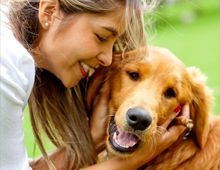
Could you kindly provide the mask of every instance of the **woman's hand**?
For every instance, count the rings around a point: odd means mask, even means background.
[[[89,108],[90,112],[90,122],[91,134],[92,136],[98,153],[102,151],[104,149],[105,145],[106,128],[107,108],[109,96],[109,83],[105,82],[107,69],[103,68],[100,68],[99,71],[96,71],[92,78],[91,82],[89,84],[86,101],[87,101],[87,107]]]
[[[100,92],[101,93],[97,95],[94,100],[93,109],[90,121],[90,125],[91,131],[92,136],[95,143],[97,152],[99,152],[103,150],[105,146],[105,139],[107,126],[106,123],[107,113],[108,95],[108,87],[103,87]]]
[[[130,158],[128,159],[132,159],[131,162],[133,161],[135,166],[138,166],[135,168],[138,168],[146,164],[150,161],[155,158],[161,153],[168,148],[178,140],[182,140],[180,139],[183,138],[188,129],[187,126],[188,125],[184,126],[182,124],[178,125],[179,124],[171,126],[170,127],[170,123],[174,121],[174,119],[180,114],[176,113],[173,113],[170,117],[162,126],[165,130],[166,129],[160,136],[156,136],[155,142],[153,148],[149,148],[149,146],[147,146],[138,152],[137,152]],[[190,119],[190,114],[189,105],[187,104],[183,107],[182,111],[181,116],[185,117],[186,119]]]
[[[181,141],[181,137],[183,137],[187,129],[187,127],[182,125],[176,125],[170,126],[170,123],[174,121],[174,120],[178,115],[177,113],[173,113],[170,117],[162,126],[165,130],[164,133],[159,136],[156,136],[154,145],[153,149],[148,146],[136,152],[130,157],[122,158],[123,157],[118,157],[116,156],[108,160],[83,169],[84,170],[103,170],[101,169],[110,170],[119,170],[123,169],[130,170],[135,170],[143,166],[148,163],[155,158],[161,153],[168,148],[178,140],[180,139]],[[187,119],[189,119],[190,112],[189,109],[189,105],[185,105],[182,110],[181,116],[183,116]]]
[[[107,79],[106,75],[107,69],[99,68],[102,70],[97,71],[93,76],[92,80],[89,86],[87,94],[87,104],[88,108],[92,108],[91,112],[90,123],[91,133],[96,146],[97,151],[100,152],[105,146],[105,142],[104,144],[106,133],[106,126],[107,111],[109,96],[109,91],[110,91],[108,81],[104,81]],[[163,133],[160,133],[160,135],[155,137],[154,141],[155,141],[153,148],[149,148],[149,146],[147,146],[141,150],[135,152],[133,156],[124,160],[125,164],[129,165],[131,168],[136,169],[147,163],[153,159],[173,144],[179,139],[184,136],[187,129],[187,127],[181,124],[174,125],[170,126],[170,125],[179,114],[189,120],[190,116],[189,106],[187,103],[182,109],[182,114],[176,113],[171,114],[170,118],[162,125],[162,129],[165,129]],[[122,161],[118,161],[123,164]]]
[[[155,158],[161,153],[168,148],[184,135],[187,129],[184,125],[177,125],[169,126],[172,121],[177,117],[177,113],[173,113],[167,121],[162,125],[164,129],[168,129],[164,133],[159,136],[157,136],[155,140],[155,144],[153,148],[151,148],[148,146],[134,153],[134,155],[126,158],[114,157],[109,160],[94,165],[83,169],[88,170],[100,170],[104,169],[109,170],[120,170],[126,168],[126,170],[134,170],[139,168],[148,163]],[[107,108],[107,101],[108,97],[107,97],[109,89],[105,86],[98,95],[95,96],[95,100],[94,105],[95,106],[91,121],[92,133],[94,140],[98,146],[104,141],[105,133],[105,120]],[[66,151],[66,148],[61,148],[48,157],[53,161],[56,169],[72,169],[74,162],[64,155]],[[32,168],[38,170],[48,169],[45,159],[42,158],[32,162],[31,165]],[[182,114],[181,115],[189,119],[190,112],[189,109],[189,105],[185,105],[182,110]],[[97,102],[104,102],[102,103],[97,106]],[[100,122],[99,118],[101,120],[101,124]]]

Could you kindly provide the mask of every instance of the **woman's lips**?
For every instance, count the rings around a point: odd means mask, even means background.
[[[80,62],[80,69],[83,77],[89,76],[90,77],[95,71],[95,69],[89,66],[83,62]]]

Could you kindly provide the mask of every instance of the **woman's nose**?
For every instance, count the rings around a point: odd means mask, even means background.
[[[97,56],[98,61],[99,59],[99,64],[103,66],[109,66],[112,62],[112,47],[111,49],[101,53]]]

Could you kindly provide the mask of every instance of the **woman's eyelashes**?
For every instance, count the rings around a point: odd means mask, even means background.
[[[108,41],[108,38],[100,35],[99,34],[95,34],[97,38],[100,42],[104,42]]]

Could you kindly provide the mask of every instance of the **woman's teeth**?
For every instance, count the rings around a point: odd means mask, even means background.
[[[80,62],[80,63],[84,70],[87,74],[88,78],[89,77],[96,71],[94,69],[90,67],[86,64],[82,62]]]

